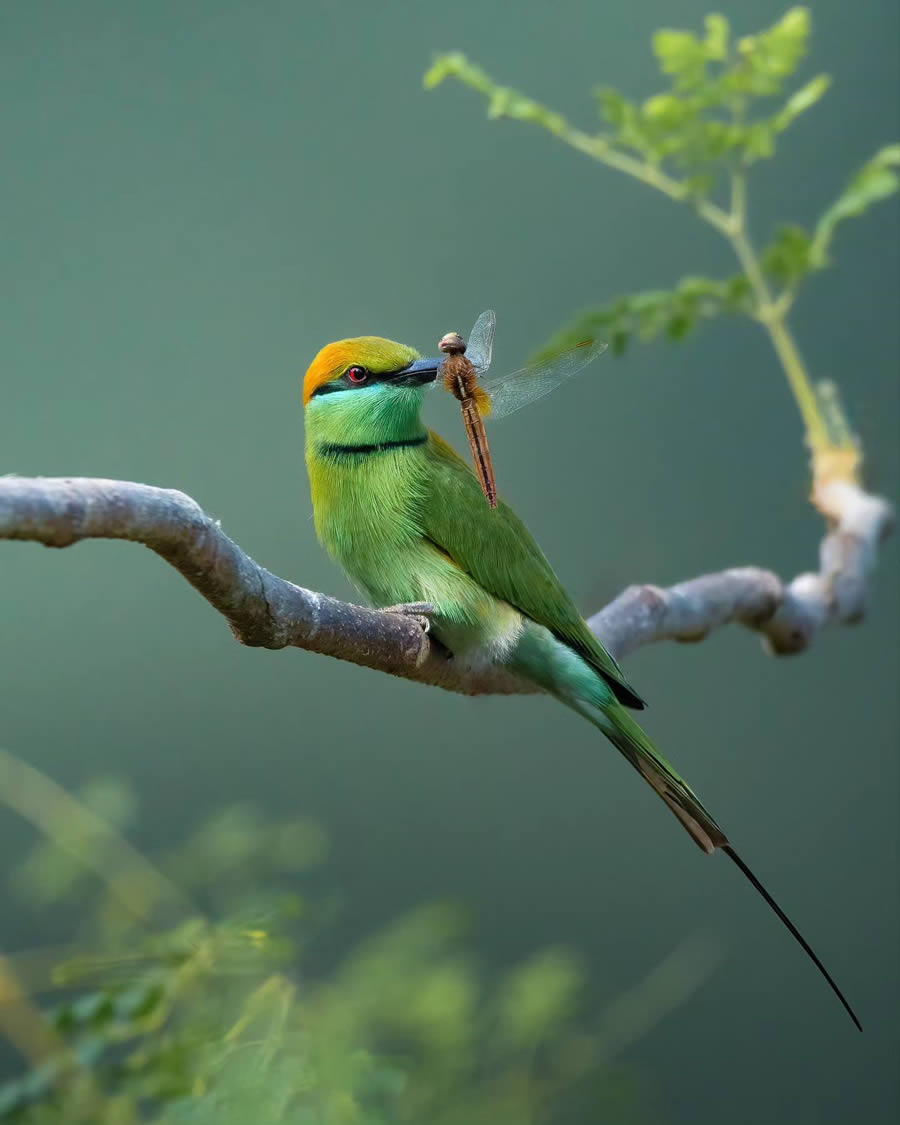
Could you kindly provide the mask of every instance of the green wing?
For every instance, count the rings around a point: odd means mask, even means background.
[[[432,463],[433,486],[427,500],[424,518],[426,535],[485,589],[551,631],[560,640],[577,652],[609,683],[620,703],[640,710],[645,703],[628,683],[618,664],[594,636],[523,522],[503,501],[494,511],[488,507],[477,479],[466,463],[440,436],[431,431],[427,451]]]

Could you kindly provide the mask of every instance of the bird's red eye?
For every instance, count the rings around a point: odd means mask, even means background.
[[[369,376],[369,371],[365,368],[361,366],[353,366],[348,369],[347,374],[350,381],[355,384],[360,384],[365,382]]]

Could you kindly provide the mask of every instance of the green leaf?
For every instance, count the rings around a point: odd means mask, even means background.
[[[430,1046],[441,1051],[447,1051],[464,1044],[469,1036],[477,998],[475,986],[471,973],[461,964],[447,964],[434,968],[423,974],[417,983],[415,995],[411,997],[407,1017],[410,1023]]]
[[[136,983],[124,989],[115,996],[114,1003],[114,1011],[117,1019],[127,1021],[136,1020],[152,1011],[162,999],[161,987],[157,984]]]
[[[786,79],[794,73],[805,54],[810,30],[810,17],[808,8],[796,7],[789,10],[782,19],[771,28],[755,36],[744,37],[737,44],[743,65],[739,73],[741,86],[747,93],[760,96],[774,95],[780,92]]]
[[[614,129],[619,129],[625,121],[627,100],[617,91],[608,87],[597,87],[594,92],[602,118]]]
[[[895,169],[900,167],[900,144],[892,144],[881,149],[855,176],[841,195],[821,217],[816,227],[810,251],[811,258],[818,269],[827,264],[829,247],[837,226],[848,218],[860,216],[874,203],[887,198],[894,194],[900,186],[900,179]]]
[[[738,275],[726,283],[722,299],[724,310],[735,313],[747,312],[751,311],[753,303],[752,287],[748,278],[744,275]]]
[[[540,125],[556,135],[564,135],[569,127],[564,117],[512,88],[496,84],[485,71],[471,63],[464,55],[456,51],[438,56],[424,76],[423,83],[426,89],[432,89],[449,77],[454,77],[464,84],[484,95],[488,101],[488,117],[492,119],[509,118]]]
[[[775,116],[772,120],[772,125],[777,132],[783,131],[800,115],[819,101],[831,84],[829,75],[821,74],[812,79],[793,93],[784,106]]]
[[[26,1092],[21,1081],[7,1083],[0,1087],[0,1119],[11,1117],[13,1113],[21,1108],[26,1100]]]
[[[649,160],[656,161],[660,158],[659,142],[666,132],[666,125],[647,113],[647,106],[639,107],[615,90],[602,87],[594,91],[601,115],[613,132],[609,139],[617,143],[620,147],[633,149]]]
[[[768,158],[774,155],[775,145],[774,141],[775,133],[773,125],[767,121],[758,121],[747,127],[743,150],[743,162],[749,165],[759,159]]]
[[[70,1009],[73,1021],[76,1025],[93,1024],[102,1024],[111,1018],[114,1014],[113,1003],[109,996],[103,991],[87,994],[72,1004]]]
[[[617,329],[612,335],[611,348],[613,354],[620,357],[624,355],[626,351],[629,338],[629,334],[625,331],[621,329]]]
[[[793,287],[817,266],[811,258],[812,239],[806,230],[796,225],[786,225],[779,228],[773,241],[762,253],[762,265],[767,274],[785,286]]]
[[[702,320],[725,314],[754,314],[755,303],[750,282],[744,274],[723,280],[692,276],[684,277],[673,290],[652,290],[620,297],[606,306],[583,312],[553,338],[534,358],[540,360],[554,356],[589,336],[610,341],[612,355],[623,355],[631,338],[636,333],[642,340],[650,340],[664,332],[670,339],[681,340],[688,336]]]
[[[642,105],[642,115],[648,121],[659,125],[667,129],[674,129],[683,125],[686,120],[694,115],[692,107],[684,100],[673,94],[661,94],[650,98]]]
[[[706,68],[710,55],[707,45],[690,32],[665,29],[656,32],[653,38],[653,48],[663,73],[670,75],[675,79],[676,89],[683,90],[695,89],[702,84],[706,76]]]
[[[501,1035],[505,1042],[517,1048],[532,1048],[552,1034],[571,1014],[582,978],[578,964],[570,955],[562,951],[550,951],[533,959],[510,974],[499,998],[499,1020]]]
[[[680,340],[687,336],[694,326],[694,318],[684,312],[679,312],[672,316],[666,325],[666,331],[668,336],[673,340]]]
[[[704,42],[708,59],[712,61],[724,61],[728,58],[729,47],[730,29],[728,21],[724,15],[713,13],[706,16],[705,20],[706,34]]]
[[[26,1100],[30,1101],[35,1100],[48,1093],[59,1076],[61,1063],[51,1058],[33,1068],[25,1078],[21,1080],[19,1085]]]
[[[461,52],[451,52],[438,55],[424,77],[423,82],[425,89],[433,89],[449,77],[455,77],[465,84],[482,92],[489,92],[494,85],[488,75],[473,64]]]

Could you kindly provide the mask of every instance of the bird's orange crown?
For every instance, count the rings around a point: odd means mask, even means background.
[[[420,357],[418,352],[407,346],[384,338],[372,336],[363,336],[330,343],[320,350],[306,372],[303,390],[303,402],[305,407],[319,387],[340,377],[350,366],[361,365],[376,373],[382,373],[399,370]]]

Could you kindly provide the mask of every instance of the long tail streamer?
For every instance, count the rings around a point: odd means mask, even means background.
[[[816,966],[849,1015],[858,1030],[862,1033],[862,1026],[851,1006],[836,983],[813,950],[794,924],[730,844],[721,845],[721,850],[731,859],[779,918]]]

